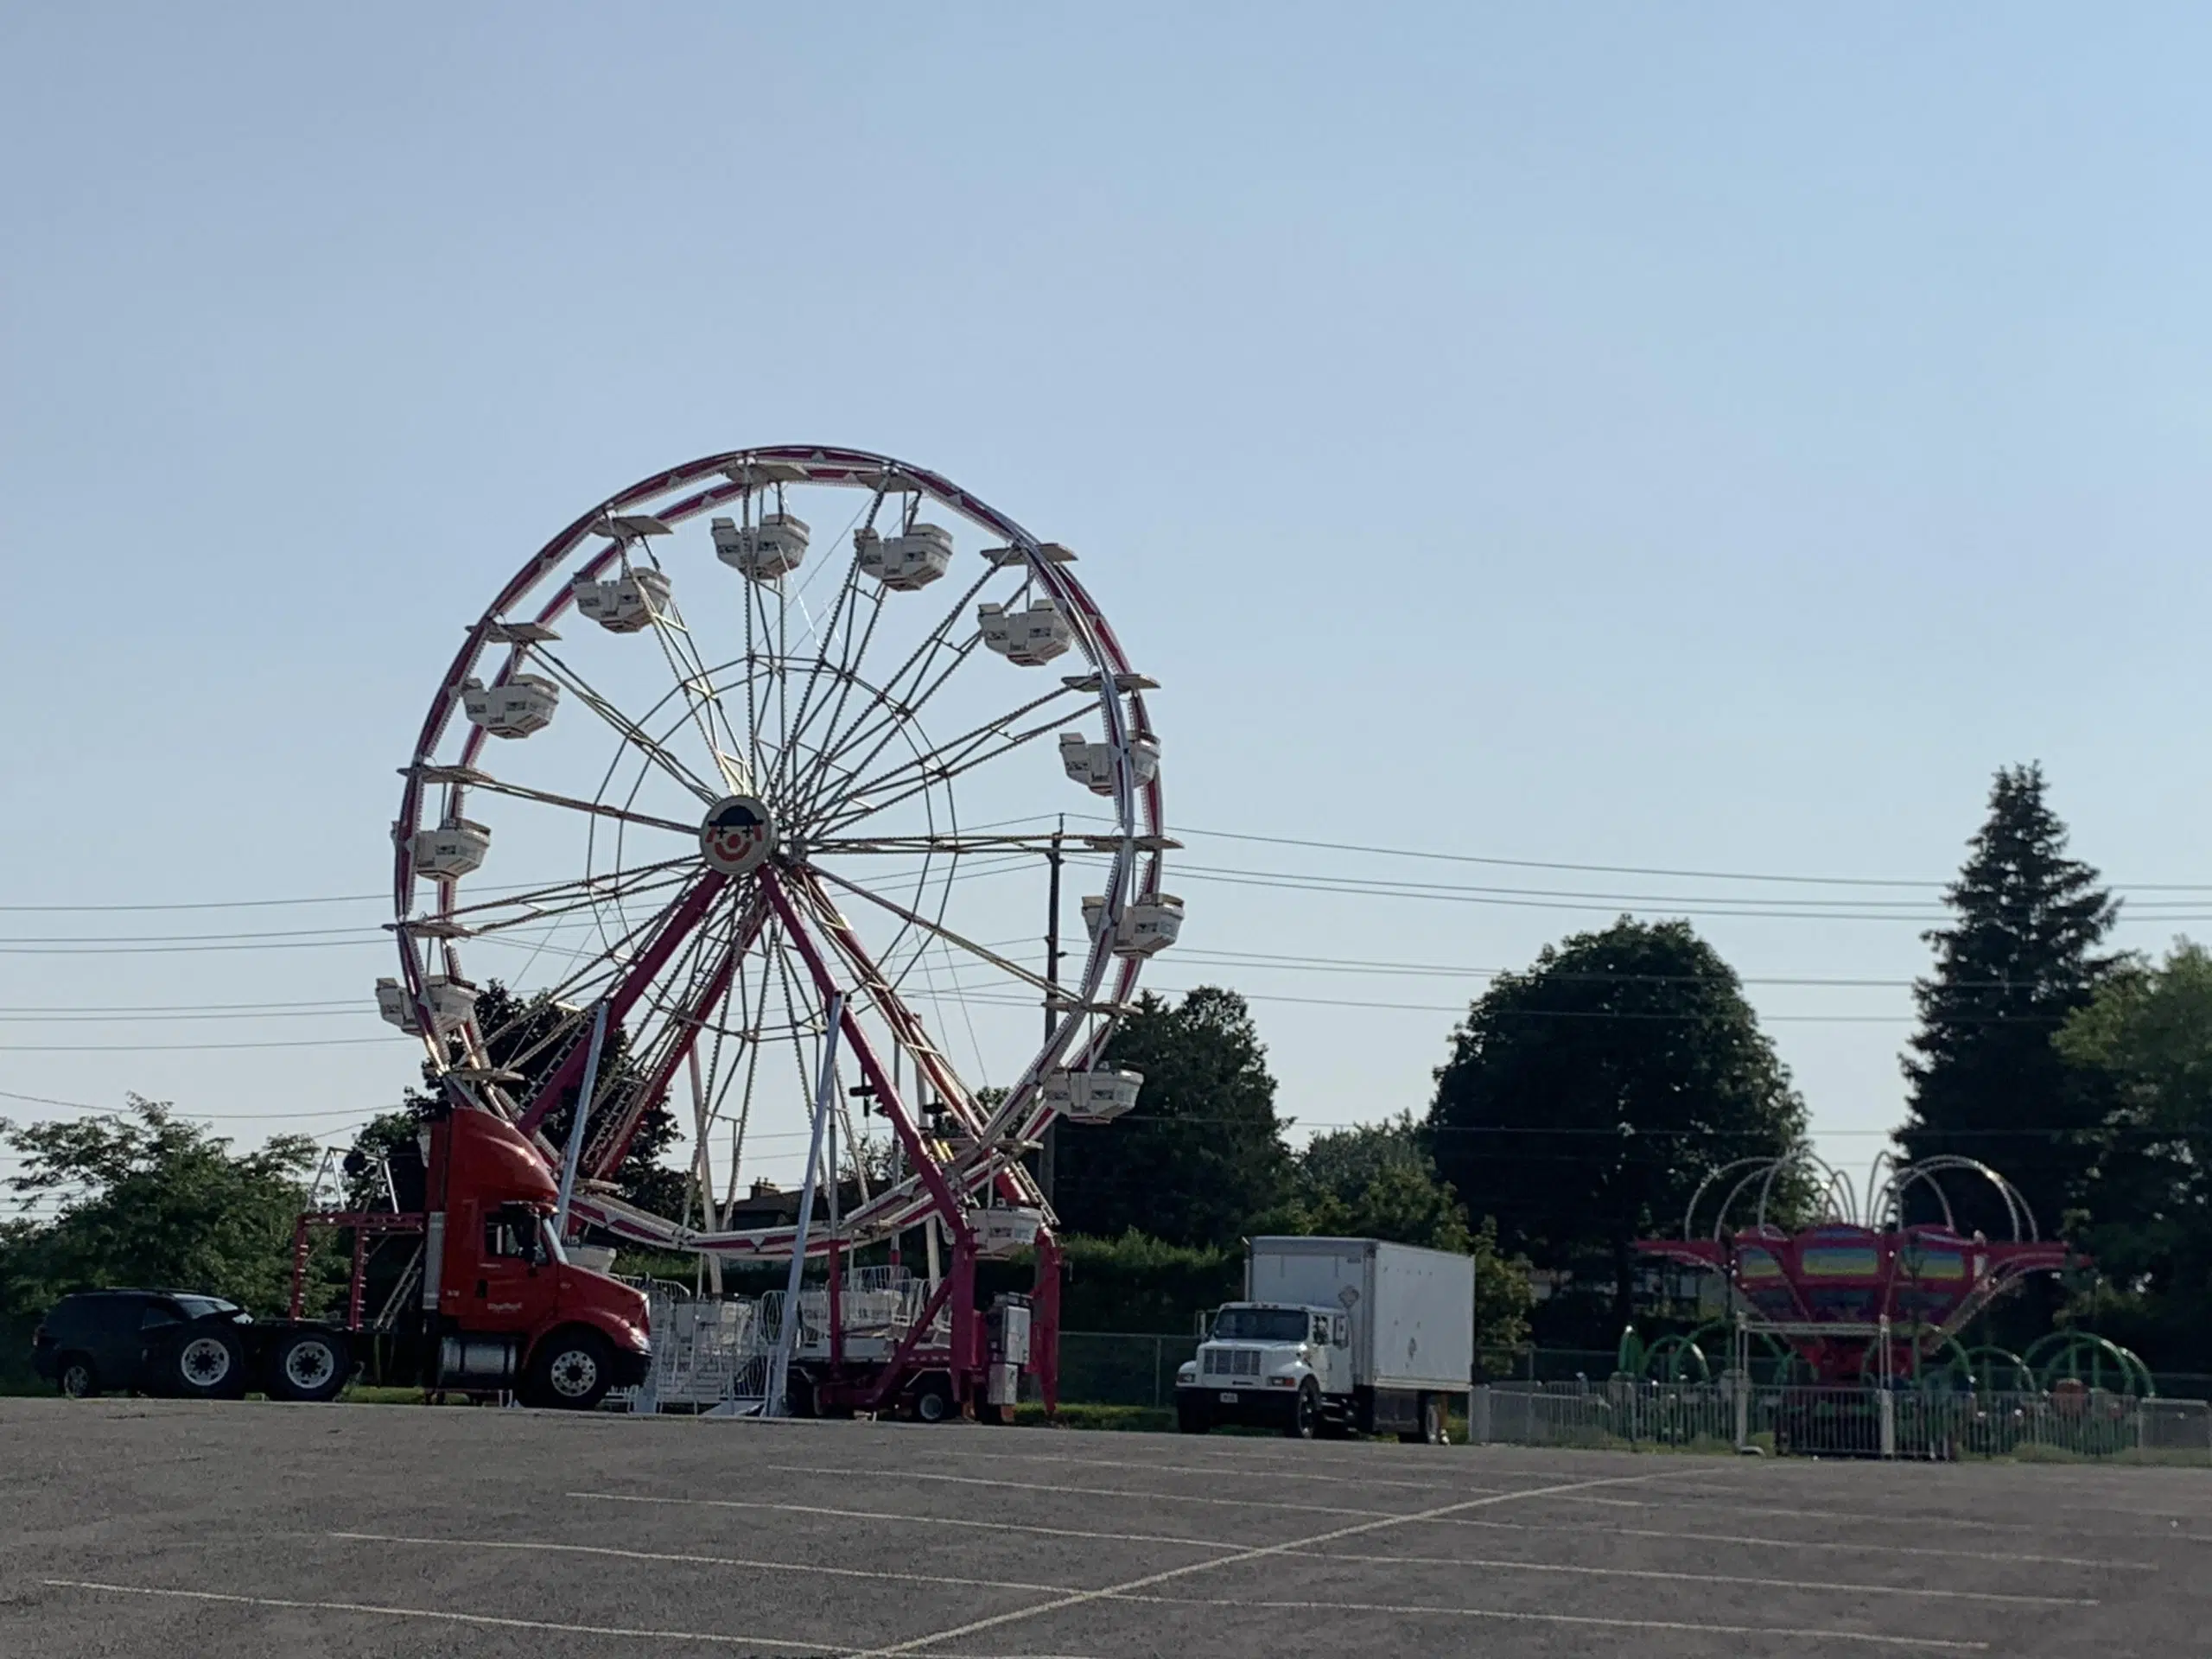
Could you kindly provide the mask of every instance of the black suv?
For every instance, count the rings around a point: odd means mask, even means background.
[[[37,1373],[73,1398],[112,1390],[215,1398],[242,1397],[247,1383],[247,1332],[251,1317],[227,1300],[196,1294],[116,1288],[65,1296],[33,1332],[33,1362]]]

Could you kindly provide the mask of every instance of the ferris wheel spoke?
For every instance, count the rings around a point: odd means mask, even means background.
[[[931,1040],[925,1027],[901,1000],[890,980],[816,880],[812,870],[796,870],[784,890],[802,903],[854,974],[896,1041],[914,1062],[917,1078],[925,1078],[942,1103],[964,1128],[972,1133],[982,1116],[971,1094],[953,1071],[941,1049]]]
[[[995,566],[988,569],[967,588],[941,620],[883,683],[876,702],[855,712],[851,725],[841,732],[833,722],[821,747],[815,767],[797,793],[799,809],[810,811],[839,758],[852,748],[860,733],[873,730],[871,718],[880,709],[889,709],[893,725],[908,718],[949,676],[950,668],[918,696],[913,694],[926,683],[939,653],[948,646],[950,637],[976,597],[999,572]],[[951,667],[956,669],[981,639],[979,631],[961,648]],[[912,675],[912,688],[906,683]]]
[[[773,786],[780,790],[792,782],[798,767],[797,755],[814,716],[814,700],[832,642],[837,639],[841,621],[845,626],[834,680],[842,684],[850,671],[853,640],[852,615],[859,589],[860,566],[856,556],[848,563],[846,572],[824,625],[815,634],[817,649],[802,689],[796,723],[785,735],[784,750],[779,756]],[[870,633],[882,609],[887,589],[878,586],[869,621]],[[872,523],[874,510],[880,510],[881,495],[879,491],[875,507],[868,514]]]
[[[723,798],[719,792],[594,688],[568,664],[537,644],[530,647],[530,658],[607,723],[622,738],[689,791],[709,804]]]
[[[581,916],[598,916],[616,899],[638,897],[677,887],[685,878],[683,874],[671,873],[657,881],[639,883],[612,894],[587,893],[557,905],[534,906],[518,914],[479,922],[468,927],[468,937],[480,938]]]
[[[696,837],[699,827],[643,813],[630,808],[569,796],[495,779],[480,772],[474,772],[467,787],[636,825]]]
[[[1008,737],[1007,728],[1027,716],[1077,694],[1074,688],[1064,685],[941,743],[898,761],[874,775],[858,779],[850,786],[850,791],[865,798],[884,789],[904,789],[918,779],[925,784],[948,778],[1041,734],[1065,727],[1065,716],[1055,716],[1051,721],[1018,737]],[[852,768],[861,773],[897,733],[893,731]],[[1001,741],[1005,747],[983,753],[995,739]]]
[[[849,780],[875,759],[902,731],[914,727],[921,710],[981,644],[982,635],[977,632],[955,650],[952,659],[932,681],[904,703],[890,700],[887,709],[871,724],[863,717],[840,748],[825,753],[819,771],[825,779],[830,767],[842,771]],[[860,760],[849,762],[844,758],[865,744],[868,746]],[[816,803],[811,798],[804,804],[810,811]]]
[[[716,1004],[727,996],[737,962],[749,950],[768,911],[759,893],[733,921],[726,937],[713,945],[698,938],[691,969],[681,995],[671,1000],[654,1054],[646,1058],[647,1070],[642,1085],[633,1090],[615,1121],[594,1135],[588,1156],[590,1168],[598,1179],[607,1179],[621,1162],[645,1114],[658,1105],[667,1092],[677,1069],[693,1051],[702,1028]]]
[[[866,836],[807,840],[804,845],[810,861],[826,856],[872,855],[926,856],[932,854],[1008,854],[1047,851],[1056,844],[1082,843],[1077,837],[1048,832],[1029,835],[966,834],[948,832],[940,834]]]
[[[594,893],[610,900],[634,891],[637,885],[648,878],[668,877],[672,871],[696,869],[696,855],[686,855],[610,874],[588,876],[478,900],[470,904],[442,905],[438,912],[440,919],[454,918],[553,900],[566,901],[578,895]]]
[[[808,866],[809,874],[854,894],[988,964],[1012,978],[1046,994],[1056,993],[1058,988],[1049,981],[942,924],[817,865]]]
[[[883,799],[872,798],[863,788],[852,792],[857,798],[855,810],[825,823],[822,828],[832,836],[920,796],[957,777],[973,771],[1064,727],[1065,721],[1057,719],[1041,723],[1026,732],[1005,737],[999,746],[938,766]]]
[[[849,999],[842,1004],[840,1027],[904,1149],[912,1168],[928,1189],[947,1225],[965,1233],[964,1208],[945,1172],[924,1140],[918,1121],[881,1061]],[[824,1005],[842,992],[827,958],[802,919],[799,908],[781,878],[764,873],[760,883]],[[927,1073],[946,1110],[966,1126],[973,1122],[973,1103],[931,1047]],[[906,1011],[872,969],[863,978],[873,991],[879,1013],[897,1031],[896,1019]],[[916,1064],[918,1079],[925,1075],[922,1049],[927,1047],[925,1040],[918,1046],[901,1041]]]
[[[666,917],[664,910],[635,924],[626,933],[601,950],[565,952],[582,963],[571,976],[549,987],[530,1000],[509,1023],[481,1035],[482,1043],[487,1046],[527,1026],[534,1015],[532,1005],[556,1007],[570,996],[581,996],[594,1003],[600,993],[633,957],[630,946]],[[590,1008],[587,1006],[575,1010],[528,1047],[509,1057],[511,1069],[522,1069],[569,1039],[590,1021]]]
[[[877,588],[868,621],[855,643],[849,618],[833,677],[837,688],[834,700],[827,699],[816,708],[827,712],[823,740],[816,747],[817,768],[827,760],[827,753],[855,687],[863,686],[856,668],[865,657],[884,612],[888,588]],[[786,797],[803,801],[822,785],[815,782],[814,769],[803,770],[799,756],[816,719],[815,710],[803,709],[803,719],[791,741],[791,762],[785,785]]]
[[[697,928],[728,887],[730,878],[709,868],[645,927],[655,931],[643,950],[626,963],[608,962],[620,974],[605,995],[610,1025],[624,1019],[684,941]],[[527,1132],[535,1128],[568,1087],[576,1081],[585,1062],[584,1045],[575,1044],[555,1071],[542,1082],[524,1113],[520,1126]]]
[[[657,607],[651,613],[654,632],[679,694],[683,697],[693,723],[713,763],[727,794],[750,794],[753,785],[742,758],[733,752],[737,747],[735,734],[696,645],[679,612],[672,603],[665,614]]]

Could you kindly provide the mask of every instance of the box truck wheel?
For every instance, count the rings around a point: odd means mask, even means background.
[[[1309,1377],[1301,1382],[1293,1405],[1291,1417],[1284,1433],[1292,1437],[1308,1440],[1314,1438],[1319,1429],[1320,1414],[1319,1395],[1317,1384]]]
[[[1439,1445],[1446,1444],[1445,1402],[1442,1395],[1424,1393],[1418,1400],[1419,1428],[1410,1432],[1401,1432],[1399,1438],[1402,1443]]]
[[[276,1344],[268,1358],[266,1389],[272,1400],[326,1403],[344,1389],[350,1373],[350,1355],[347,1342],[335,1332],[305,1329],[288,1334]]]
[[[1210,1430],[1211,1424],[1203,1402],[1190,1399],[1179,1400],[1177,1409],[1178,1430],[1184,1433],[1205,1433]]]

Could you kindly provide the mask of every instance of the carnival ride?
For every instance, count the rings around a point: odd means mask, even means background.
[[[1992,1345],[1966,1346],[1960,1335],[1973,1320],[2037,1273],[2063,1271],[2084,1261],[2062,1242],[2043,1239],[2028,1203],[2003,1175],[1978,1160],[1948,1154],[1907,1162],[1878,1153],[1861,1189],[1802,1143],[1779,1155],[1743,1158],[1710,1172],[1691,1196],[1680,1237],[1637,1240],[1640,1253],[1719,1275],[1729,1292],[1730,1313],[1686,1333],[1666,1334],[1646,1344],[1632,1328],[1624,1333],[1616,1364],[1620,1374],[1670,1382],[1713,1381],[1718,1352],[1741,1371],[1759,1362],[1777,1379],[1820,1385],[1918,1385],[2007,1392],[2069,1386],[2126,1393],[2153,1393],[2148,1369],[2130,1351],[2089,1332],[2055,1330],[2020,1353]],[[1970,1179],[1990,1189],[2010,1236],[1996,1239],[1962,1230],[1944,1178]],[[1789,1228],[1775,1220],[1783,1195],[1812,1201],[1810,1223]],[[1719,1194],[1702,1231],[1699,1212],[1713,1192]]]
[[[1032,1370],[1048,1404],[1054,1397],[1058,1258],[1050,1203],[1025,1160],[1056,1118],[1103,1123],[1131,1109],[1142,1077],[1103,1062],[1147,959],[1177,938],[1183,906],[1166,892],[1160,745],[1141,675],[1071,567],[1076,556],[927,469],[861,450],[798,446],[720,453],[652,475],[588,509],[524,563],[479,616],[435,690],[407,766],[393,836],[397,974],[377,986],[384,1017],[420,1041],[449,1108],[496,1113],[527,1136],[559,1181],[561,1230],[696,1255],[710,1266],[762,1261],[825,1263],[827,1285],[791,1303],[784,1347],[804,1363],[806,1403],[823,1409],[895,1406],[929,1376],[925,1411],[1010,1398],[1011,1368]],[[1055,913],[1041,969],[1027,963],[1001,876],[1066,845],[1101,868],[1077,969],[1062,981]],[[615,1181],[643,1124],[665,1104],[684,1120],[692,1199],[674,1217],[625,1199]],[[1035,1294],[1021,1309],[976,1307],[976,1262],[1034,1249]],[[795,1198],[764,1205],[739,1180],[797,1153],[807,1154]],[[1077,837],[1046,830],[1073,783],[1100,827]],[[929,1244],[926,1277],[899,1265],[898,1240],[919,1227]],[[759,1328],[742,1310],[693,1315],[686,1330]],[[864,1156],[853,1106],[889,1128]],[[855,1273],[855,1253],[888,1243],[890,1260]],[[986,1052],[1020,1057],[993,1082]],[[965,1038],[972,1071],[955,1065],[951,1033]],[[830,548],[811,526],[846,521]],[[981,569],[956,575],[963,541]]]

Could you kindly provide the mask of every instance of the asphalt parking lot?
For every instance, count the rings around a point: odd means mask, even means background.
[[[484,1410],[111,1401],[0,1400],[0,1654],[34,1656],[487,1656],[874,1654],[1249,1656],[1440,1653],[2170,1655],[2204,1651],[2212,1610],[2212,1478],[2185,1470],[1737,1460],[848,1423],[764,1424]]]

